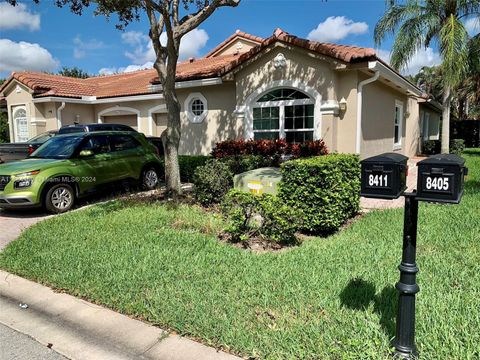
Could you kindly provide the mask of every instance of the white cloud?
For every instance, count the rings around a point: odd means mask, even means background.
[[[28,10],[26,5],[22,3],[17,4],[19,5],[13,6],[4,2],[0,2],[0,29],[4,30],[11,29],[18,29],[27,28],[31,31],[40,30],[40,15],[32,13]]]
[[[59,64],[47,50],[38,44],[25,42],[14,42],[8,39],[0,39],[0,60],[0,72],[6,72],[27,70],[42,71],[52,71],[56,69]]]
[[[308,39],[321,42],[333,42],[341,40],[350,35],[356,35],[363,34],[368,32],[368,24],[364,22],[356,22],[343,16],[332,17],[332,16],[327,18],[324,22],[320,23],[317,28],[311,31],[308,35]]]
[[[411,59],[408,63],[406,67],[400,72],[405,75],[413,75],[418,73],[422,67],[427,66],[435,66],[441,64],[441,57],[439,53],[435,51],[430,47],[425,49],[423,48],[416,52],[416,53]],[[386,50],[379,49],[377,52],[378,57],[385,61],[389,64],[390,60],[391,52]]]
[[[153,62],[156,57],[152,44],[149,37],[141,32],[133,31],[122,33],[122,41],[135,49],[125,52],[125,56],[131,60],[135,64],[143,64],[147,62]],[[193,57],[198,57],[208,41],[209,37],[206,31],[202,29],[194,29],[183,37],[181,41],[179,59],[181,61]],[[167,38],[166,34],[164,32],[160,38],[162,44],[166,44]]]
[[[78,34],[74,39],[73,41],[74,45],[73,55],[75,59],[80,59],[86,56],[87,52],[88,51],[100,49],[105,47],[104,43],[101,41],[95,39],[91,39],[84,42]]]
[[[141,65],[129,65],[126,67],[118,67],[120,68],[112,67],[102,68],[99,70],[99,74],[102,75],[110,75],[118,73],[126,73],[144,69],[149,69],[153,68],[153,62],[147,62]]]
[[[478,18],[470,18],[464,24],[466,29],[470,36],[473,36],[479,33],[480,31],[480,19]]]

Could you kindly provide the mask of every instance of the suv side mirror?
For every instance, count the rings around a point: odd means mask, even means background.
[[[81,152],[80,150],[79,156],[83,158],[85,157],[89,157],[94,155],[94,152],[91,150],[82,150]]]

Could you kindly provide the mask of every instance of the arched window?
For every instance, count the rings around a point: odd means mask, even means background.
[[[22,107],[15,110],[14,111],[13,115],[15,131],[16,138],[16,142],[25,142],[29,140],[28,122],[27,118],[26,109]]]
[[[313,140],[315,128],[314,119],[314,100],[301,91],[290,88],[279,88],[270,91],[260,96],[253,107],[253,127],[254,139],[285,139],[290,143],[300,143],[306,141]]]

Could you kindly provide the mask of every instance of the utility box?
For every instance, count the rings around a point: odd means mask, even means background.
[[[463,194],[464,188],[464,176],[468,174],[468,169],[464,166],[465,160],[460,156],[453,154],[438,154],[430,157],[417,163],[418,168],[417,191],[417,200],[445,203],[459,203]]]
[[[361,161],[361,196],[369,198],[392,199],[396,199],[403,194],[406,189],[406,181],[408,169],[407,161],[409,157],[395,153],[386,153],[368,158]]]
[[[278,190],[278,185],[282,178],[282,176],[279,168],[268,167],[266,168],[260,168],[235,175],[234,180],[234,188],[245,192],[249,192],[255,194],[270,194],[275,195]]]

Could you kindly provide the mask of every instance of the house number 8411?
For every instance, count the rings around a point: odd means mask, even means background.
[[[386,175],[376,175],[370,174],[369,176],[368,183],[369,181],[369,186],[373,186],[386,187],[389,185],[387,184],[388,176]]]

